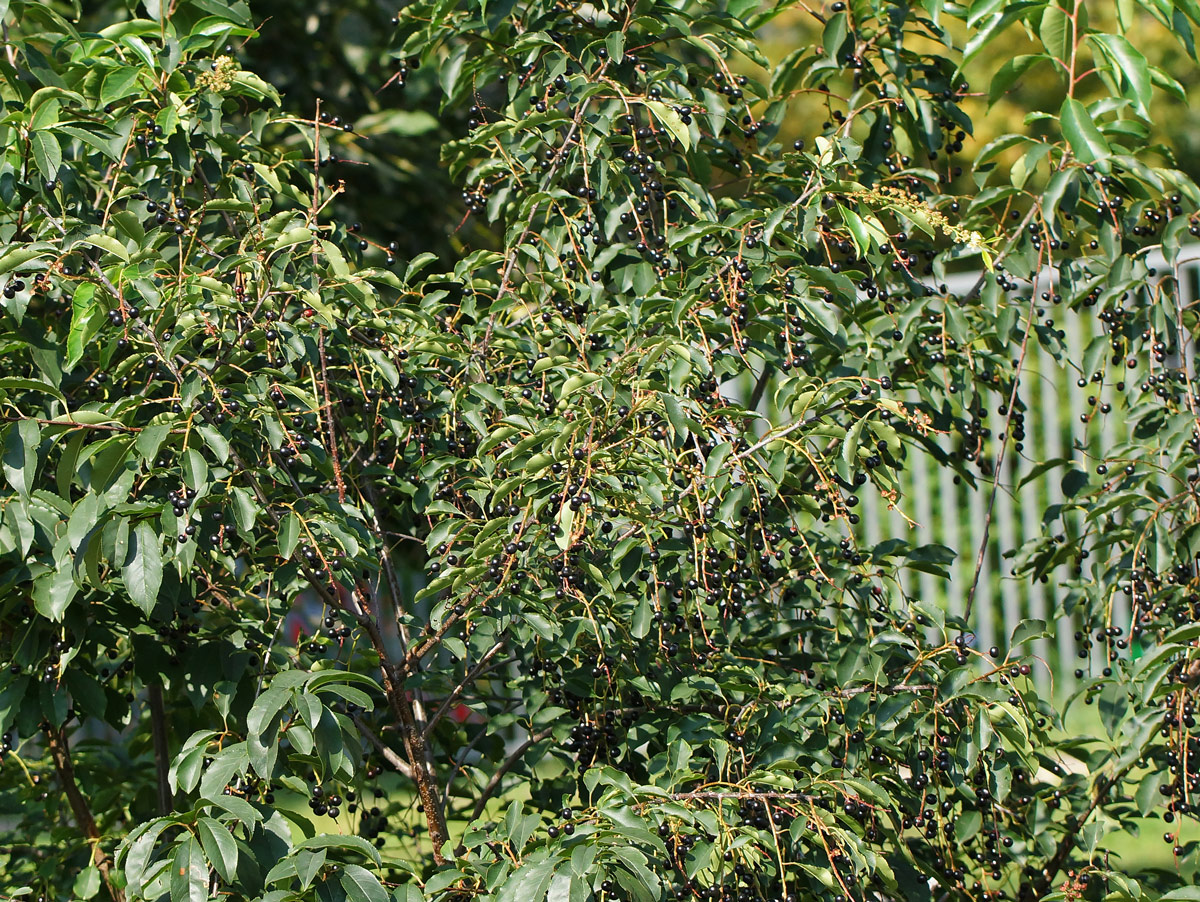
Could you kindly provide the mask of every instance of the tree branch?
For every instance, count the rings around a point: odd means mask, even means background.
[[[819,797],[809,794],[790,791],[698,791],[671,794],[670,799],[676,801],[702,800],[777,799],[800,801],[813,801]],[[653,797],[646,800],[653,803]]]
[[[446,861],[441,849],[449,837],[437,783],[422,732],[415,719],[411,701],[408,697],[394,665],[387,659],[385,650],[380,642],[376,647],[380,654],[384,689],[390,706],[400,725],[401,735],[427,823],[435,862],[440,865]]]
[[[1134,767],[1132,763],[1101,782],[1089,806],[1078,819],[1076,827],[1065,834],[1059,843],[1053,856],[1039,875],[1036,882],[1038,890],[1036,897],[1040,898],[1050,889],[1054,878],[1065,865],[1078,840],[1084,826],[1095,811],[1106,799],[1109,793],[1125,776]]]
[[[475,804],[468,820],[473,821],[477,819],[483,811],[487,803],[497,790],[503,778],[508,772],[532,745],[546,738],[552,734],[552,728],[546,728],[536,733],[530,735],[500,766],[492,775]]]
[[[469,685],[476,679],[492,657],[506,644],[503,638],[493,645],[468,672],[442,703],[423,729],[423,737],[427,738],[436,724],[446,713],[465,689]]]
[[[381,738],[367,725],[360,715],[355,714],[351,717],[361,733],[379,752],[387,763],[403,776],[409,779],[414,779],[413,768],[383,742]]]

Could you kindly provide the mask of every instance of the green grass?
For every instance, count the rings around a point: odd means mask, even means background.
[[[1173,852],[1174,843],[1164,842],[1163,835],[1166,830],[1179,831],[1177,841],[1179,845],[1185,846],[1190,842],[1200,841],[1200,823],[1190,818],[1177,819],[1171,824],[1167,824],[1159,817],[1137,818],[1125,820],[1101,839],[1096,855],[1102,862],[1104,854],[1108,853],[1110,866],[1132,875],[1151,875],[1155,871],[1178,871],[1193,880],[1200,865],[1200,856],[1185,856],[1176,862]],[[1065,732],[1074,737],[1086,736],[1104,737],[1105,733],[1096,705],[1086,705],[1079,701],[1069,711],[1064,724]]]

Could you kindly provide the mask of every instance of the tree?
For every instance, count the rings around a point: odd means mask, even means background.
[[[1142,141],[1154,88],[1174,89],[1125,32],[1135,8],[1169,26],[1189,55],[1200,12],[1190,0],[1120,3],[1117,32],[1091,31],[1083,3],[791,2],[484,3],[417,0],[391,22],[397,71],[468,121],[439,147],[449,177],[463,189],[470,247],[446,234],[458,218],[396,198],[397,223],[369,199],[346,200],[344,170],[367,143],[317,96],[308,114],[282,110],[274,87],[230,54],[276,6],[219,0],[149,0],[81,26],[69,5],[8,0],[0,173],[3,493],[0,497],[4,894],[56,897],[419,900],[1190,898],[1186,873],[1139,875],[1105,853],[1107,837],[1137,815],[1160,815],[1181,863],[1194,851],[1178,834],[1196,788],[1196,477],[1200,444],[1190,347],[1197,324],[1176,277],[1147,264],[1152,249],[1176,266],[1200,192]],[[900,589],[902,569],[940,573],[952,550],[896,536],[866,544],[855,508],[866,491],[899,505],[897,472],[926,455],[994,498],[1029,417],[1025,353],[1034,341],[1062,353],[1060,317],[1097,311],[1108,333],[1070,365],[1112,400],[1080,412],[1086,430],[1116,404],[1132,429],[1102,461],[1041,461],[1040,474],[1061,480],[1068,500],[1045,511],[1046,535],[1016,558],[1030,579],[1067,560],[1077,569],[1057,600],[1104,649],[1103,671],[1084,675],[1076,702],[1098,703],[1105,736],[1078,735],[1030,680],[1029,642],[1050,629],[1039,620],[1016,624],[1006,649],[973,645],[974,584],[952,612]],[[1060,74],[1065,100],[1035,117],[1044,137],[1006,135],[959,163],[971,140],[959,65],[1017,23],[1033,30],[1042,50],[999,67],[988,90],[998,96],[1038,60]],[[755,32],[795,5],[820,23],[820,42],[768,63]],[[796,96],[822,96],[829,120],[786,147],[774,140]],[[948,270],[978,268],[974,289],[955,296],[940,287]],[[307,633],[291,628],[306,596],[324,607]],[[367,230],[341,217],[348,203],[373,209]],[[1021,163],[997,179],[995,155],[1016,147]],[[1132,598],[1132,622],[1114,621],[1113,594]],[[1008,419],[1002,436],[981,425],[992,406]],[[735,59],[762,66],[762,79],[735,74]]]

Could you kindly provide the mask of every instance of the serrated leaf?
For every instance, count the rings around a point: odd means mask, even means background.
[[[1063,133],[1073,153],[1080,162],[1091,163],[1108,156],[1110,152],[1108,145],[1084,105],[1075,99],[1068,97],[1063,102],[1060,112],[1060,119]]]
[[[314,852],[303,849],[297,849],[295,853],[295,865],[296,875],[300,879],[302,888],[307,889],[324,866],[327,854],[324,848]]]
[[[205,854],[223,880],[232,882],[235,878],[238,855],[238,846],[226,826],[211,818],[202,817],[197,820],[198,833]]]
[[[82,282],[77,284],[72,297],[72,313],[67,342],[67,356],[64,367],[68,371],[74,368],[83,355],[84,347],[99,328],[98,309],[94,299],[96,288],[95,284],[90,282]]]
[[[246,722],[248,735],[261,736],[274,718],[290,700],[293,694],[290,688],[270,687],[257,697],[248,714]]]
[[[61,147],[56,136],[53,131],[34,131],[30,137],[30,141],[36,164],[41,173],[46,181],[56,181],[62,162],[62,154]]]
[[[219,461],[223,463],[228,462],[230,455],[230,448],[229,441],[213,426],[206,424],[198,424],[195,429],[204,438],[205,442],[215,453]]]
[[[168,776],[169,784],[172,792],[179,791],[189,793],[196,788],[202,772],[205,755],[205,749],[201,747],[188,750],[177,757],[169,771]]]
[[[388,902],[388,896],[377,878],[363,867],[351,864],[343,866],[340,878],[340,882],[351,902]]]
[[[73,576],[73,569],[68,560],[58,569],[39,576],[34,582],[32,594],[35,608],[41,615],[55,621],[60,621],[65,611],[78,592],[78,587]]]
[[[217,801],[222,805],[224,798],[223,792],[235,775],[244,774],[248,760],[248,751],[244,742],[240,742],[223,749],[214,756],[212,763],[208,765],[199,785],[201,798]]]
[[[170,879],[170,894],[172,902],[209,902],[207,889],[209,872],[201,846],[194,837],[188,835],[178,846],[173,860]]]
[[[159,537],[148,521],[140,521],[131,532],[127,561],[122,571],[122,577],[131,600],[140,607],[145,614],[149,615],[157,602],[162,580],[163,563]]]
[[[80,238],[78,243],[98,248],[107,252],[127,263],[130,258],[129,251],[119,240],[109,235],[101,233],[97,233]]]
[[[6,481],[21,497],[28,497],[32,491],[38,465],[38,457],[37,450],[41,440],[40,427],[34,419],[20,419],[8,427],[5,439],[2,467]]]
[[[170,431],[170,425],[163,423],[155,423],[143,428],[135,440],[135,446],[143,461],[149,463],[155,460],[163,441]]]
[[[301,841],[296,845],[296,849],[347,849],[356,851],[372,861],[379,866],[383,865],[379,851],[372,844],[362,837],[351,834],[320,834]]]
[[[1148,63],[1146,57],[1129,42],[1124,36],[1115,34],[1089,34],[1088,40],[1099,46],[1112,65],[1113,74],[1118,82],[1123,83],[1126,95],[1132,102],[1136,112],[1144,117],[1149,115],[1148,108],[1152,95],[1153,85]]]
[[[123,99],[138,91],[138,80],[141,70],[134,66],[124,66],[112,70],[105,78],[101,90],[100,100],[101,104],[106,105]]]

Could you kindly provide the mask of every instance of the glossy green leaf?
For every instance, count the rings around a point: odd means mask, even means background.
[[[1060,113],[1060,117],[1063,133],[1073,154],[1080,162],[1091,163],[1108,156],[1110,152],[1108,145],[1083,104],[1076,100],[1068,97],[1063,102]]]
[[[188,835],[176,848],[171,868],[170,883],[170,897],[173,902],[208,902],[208,881],[209,871],[200,842]]]
[[[148,521],[139,521],[133,529],[130,535],[128,556],[122,570],[122,575],[129,598],[149,616],[158,599],[163,577],[163,560],[159,535]]]
[[[236,876],[238,856],[238,847],[233,837],[225,826],[212,818],[203,817],[197,820],[198,833],[204,854],[220,876],[227,881],[233,881]]]
[[[388,902],[388,896],[377,878],[361,866],[351,864],[343,866],[340,876],[340,883],[346,892],[347,898],[353,902]]]
[[[27,497],[32,491],[39,463],[37,450],[40,443],[40,430],[37,422],[29,418],[10,423],[6,430],[2,462],[5,478],[11,488],[18,492],[21,496]]]

